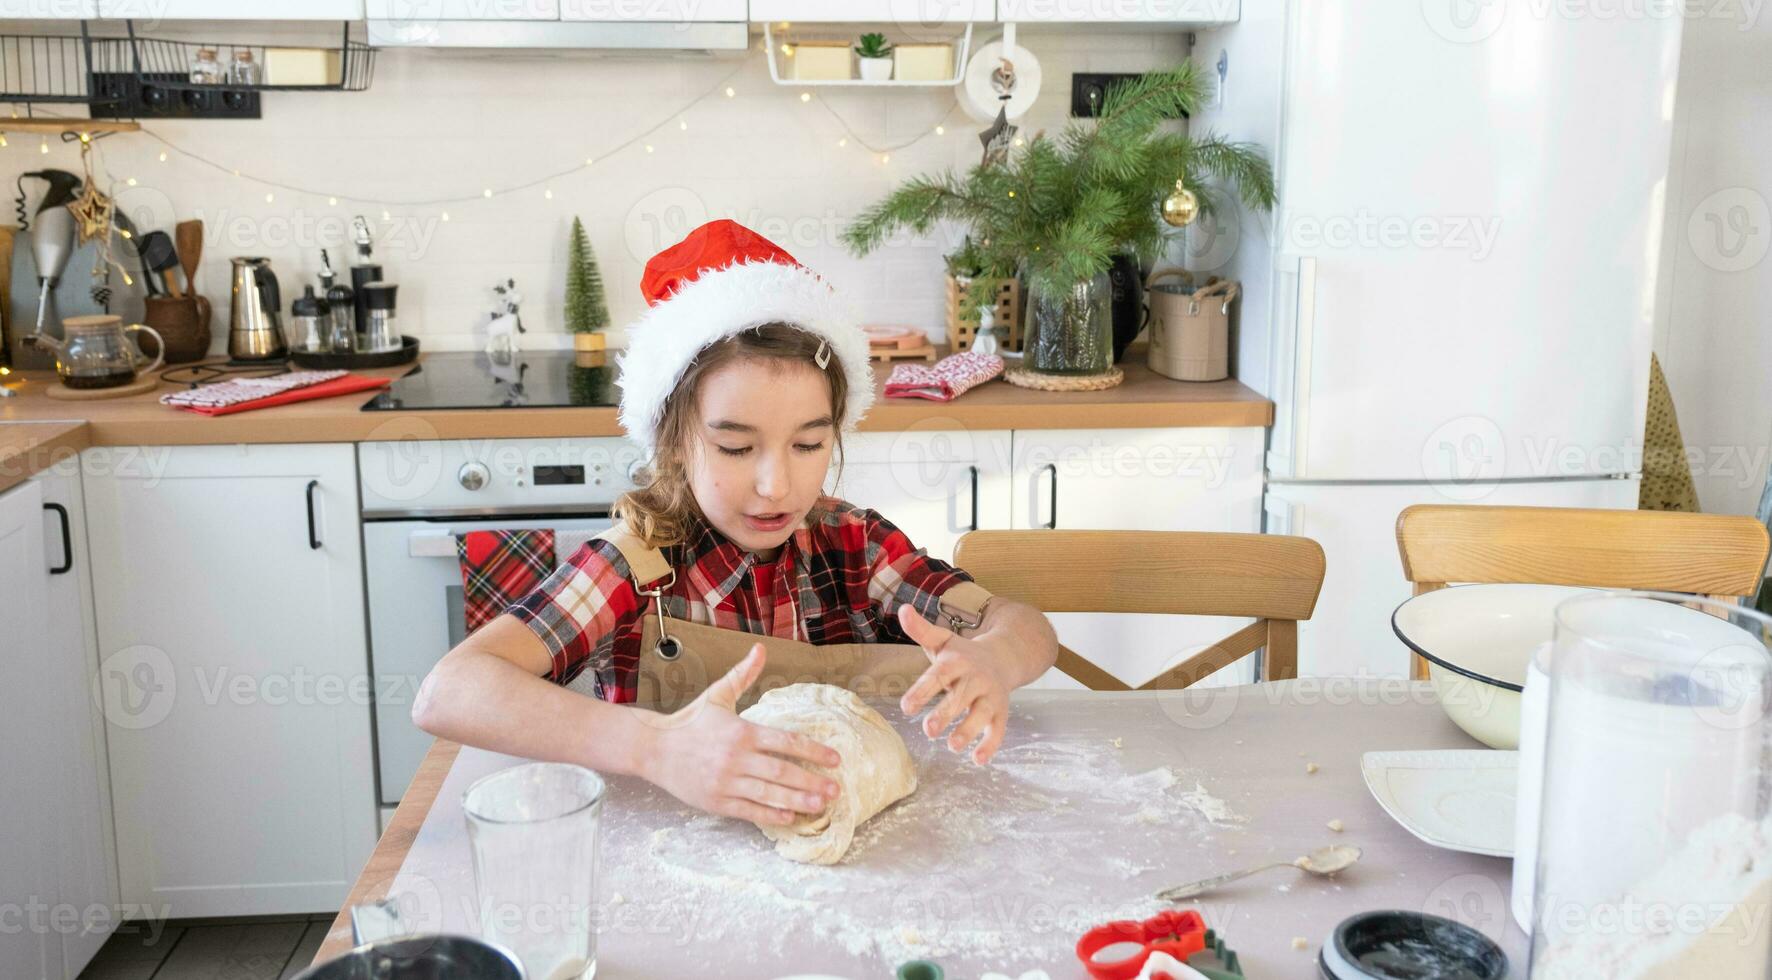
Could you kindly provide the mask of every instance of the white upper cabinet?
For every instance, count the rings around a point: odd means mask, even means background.
[[[894,25],[913,32],[917,26],[956,23],[987,22],[995,20],[998,0],[750,0],[749,9],[750,20],[754,22],[870,23]]]
[[[384,20],[414,22],[452,20],[510,21],[551,21],[561,19],[560,0],[367,0],[367,17],[372,20]]]
[[[560,19],[564,21],[667,23],[744,22],[747,18],[746,0],[560,0]]]
[[[0,19],[63,20],[91,19],[99,16],[97,0],[0,0]]]
[[[1006,22],[1031,23],[1120,23],[1208,25],[1236,22],[1240,14],[1240,0],[997,0],[997,19]]]
[[[157,20],[362,20],[366,13],[365,0],[253,0],[245,4],[238,0],[85,0],[87,5],[98,7],[97,13],[84,15],[115,19]],[[57,0],[34,0],[27,6],[54,5]],[[0,9],[10,9],[10,3]]]

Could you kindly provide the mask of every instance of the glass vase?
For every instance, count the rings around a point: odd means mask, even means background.
[[[1035,373],[1061,375],[1092,375],[1107,372],[1113,365],[1112,305],[1113,292],[1110,274],[1105,270],[1092,277],[1058,289],[1042,286],[1037,279],[1030,281],[1027,296],[1026,332],[1023,365]]]

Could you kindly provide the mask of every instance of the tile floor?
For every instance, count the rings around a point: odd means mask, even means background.
[[[189,924],[163,923],[158,931],[143,923],[131,923],[117,929],[78,980],[280,980],[296,976],[310,964],[334,917],[330,914],[323,916],[257,919],[237,922],[193,921]]]

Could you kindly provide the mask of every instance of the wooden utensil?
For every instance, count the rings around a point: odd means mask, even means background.
[[[195,296],[197,292],[194,282],[194,276],[201,259],[204,227],[202,220],[188,220],[176,223],[174,234],[176,250],[185,278],[185,290]]]

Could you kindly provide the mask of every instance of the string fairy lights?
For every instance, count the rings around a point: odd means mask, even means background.
[[[554,199],[554,186],[633,147],[650,154],[658,152],[661,132],[688,133],[690,111],[712,99],[732,101],[741,94],[733,80],[756,62],[750,57],[681,105],[661,114],[656,122],[615,145],[583,158],[581,163],[502,186],[482,186],[471,192],[407,199],[337,192],[252,173],[210,158],[144,125],[137,132],[160,145],[154,157],[163,165],[175,157],[262,186],[265,203],[276,203],[279,194],[324,199],[329,207],[346,206],[379,211],[384,221],[392,220],[394,209],[409,210],[436,208],[441,220],[449,220],[444,208],[538,190],[546,200]],[[803,89],[798,91],[798,105],[818,104],[835,122],[844,135],[833,141],[838,148],[848,148],[852,142],[882,166],[890,161],[892,154],[924,140],[943,136],[952,115],[959,107],[957,100],[946,105],[938,119],[919,127],[912,136],[893,143],[879,145],[858,134],[843,115],[823,97]],[[40,145],[40,153],[50,152],[46,137]],[[137,186],[137,177],[128,177],[127,186]]]

